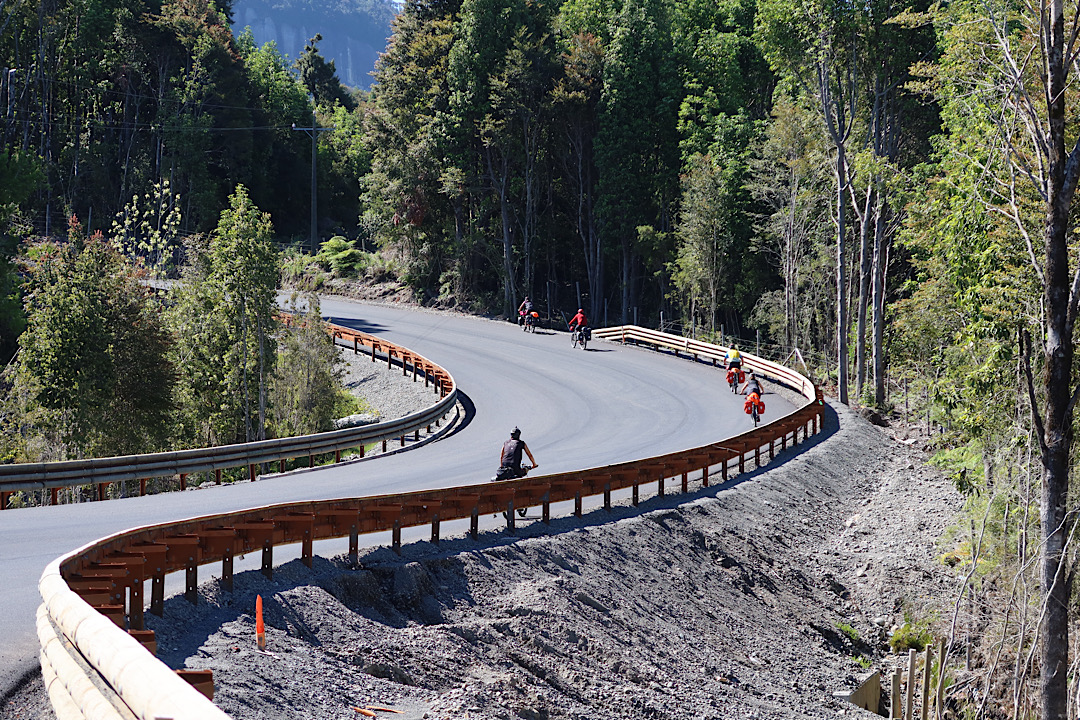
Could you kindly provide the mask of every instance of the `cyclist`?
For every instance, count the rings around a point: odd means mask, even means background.
[[[742,392],[745,395],[751,395],[755,394],[760,398],[762,391],[762,386],[752,370],[751,370],[746,373],[746,382]]]
[[[533,455],[525,442],[520,439],[521,432],[518,427],[514,427],[510,435],[510,439],[503,444],[500,454],[500,466],[494,479],[503,480],[525,477],[527,470],[521,466],[522,452],[527,455],[532,464],[528,470],[534,469],[538,466]]]
[[[752,371],[748,371],[746,383],[742,392],[748,396],[744,404],[744,413],[751,414],[755,406],[759,415],[764,412],[764,402],[761,400],[762,390],[760,383]]]
[[[726,367],[728,370],[741,368],[742,360],[741,354],[737,345],[735,345],[728,349],[725,355],[725,359]]]
[[[533,311],[533,304],[529,297],[526,296],[518,309],[519,319],[519,325],[525,325],[527,316]]]
[[[576,315],[569,321],[569,328],[572,333],[577,329],[587,333],[588,321],[583,309],[579,308]]]
[[[734,345],[728,349],[725,355],[725,362],[727,370],[726,375],[727,382],[734,393],[736,386],[743,378],[743,373],[741,369],[742,357],[737,345]]]

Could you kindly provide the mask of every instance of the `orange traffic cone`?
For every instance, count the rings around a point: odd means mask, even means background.
[[[256,636],[258,649],[262,651],[266,651],[266,640],[263,616],[263,605],[261,595],[257,595],[256,604]]]

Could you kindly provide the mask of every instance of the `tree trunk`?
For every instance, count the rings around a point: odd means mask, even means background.
[[[874,400],[876,408],[883,409],[885,402],[884,323],[886,269],[887,255],[884,245],[885,241],[885,228],[889,206],[883,194],[878,198],[873,249],[873,289],[872,294],[873,320],[873,339],[872,344],[874,391]]]
[[[856,382],[855,393],[857,398],[861,398],[867,376],[867,364],[868,354],[866,348],[866,330],[872,271],[872,251],[870,237],[871,209],[875,194],[869,187],[859,217],[860,246],[859,251],[859,280],[857,304],[856,339]]]
[[[1039,638],[1041,659],[1040,696],[1043,720],[1068,720],[1069,620],[1070,583],[1064,565],[1066,541],[1069,534],[1070,517],[1067,511],[1072,430],[1072,410],[1070,404],[1074,347],[1072,333],[1067,235],[1069,227],[1069,213],[1076,182],[1076,163],[1065,152],[1065,103],[1066,71],[1063,55],[1065,41],[1063,0],[1051,0],[1047,30],[1050,36],[1046,42],[1049,170],[1045,242],[1044,302],[1045,310],[1045,413],[1042,455],[1044,469],[1041,504],[1041,528],[1044,540],[1040,561],[1041,582],[1045,606]]]

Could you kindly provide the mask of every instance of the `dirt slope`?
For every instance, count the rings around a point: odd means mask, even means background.
[[[400,558],[383,548],[363,558],[361,570],[346,570],[339,561],[318,560],[313,571],[293,562],[279,569],[273,582],[251,572],[238,577],[235,593],[227,594],[207,583],[197,609],[176,598],[169,602],[164,621],[155,621],[161,657],[172,665],[214,669],[218,703],[236,718],[357,718],[350,706],[382,705],[404,711],[399,718],[636,718],[825,717],[862,712],[832,699],[832,691],[852,686],[865,671],[853,658],[866,655],[877,669],[891,660],[881,653],[888,628],[906,612],[924,617],[950,601],[954,581],[936,559],[935,541],[961,502],[947,481],[923,466],[919,454],[844,408],[829,413],[826,437],[814,440],[783,465],[743,476],[725,486],[649,500],[636,509],[628,507],[519,529],[517,537],[491,533],[476,542],[464,539],[410,545]],[[254,594],[262,594],[267,611],[270,655],[254,651]]]

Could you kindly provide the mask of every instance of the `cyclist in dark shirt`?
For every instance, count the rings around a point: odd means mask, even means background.
[[[512,479],[525,476],[525,472],[521,465],[522,454],[527,455],[532,464],[529,470],[539,467],[533,455],[525,442],[520,439],[521,430],[516,427],[511,432],[511,437],[503,444],[500,455],[500,466],[495,478],[501,480]]]

